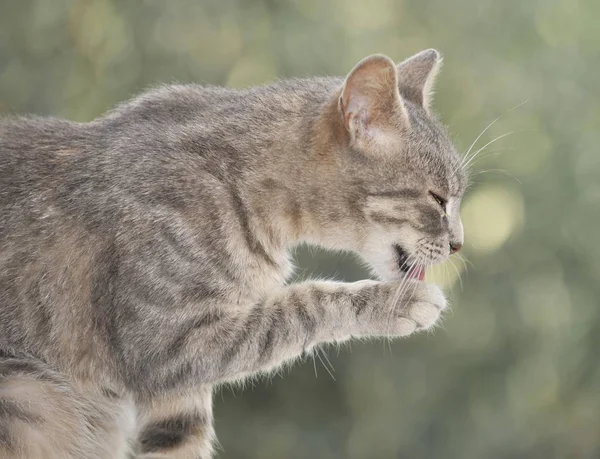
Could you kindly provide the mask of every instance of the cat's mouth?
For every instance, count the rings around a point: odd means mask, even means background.
[[[401,247],[395,243],[394,248],[396,253],[398,266],[400,270],[406,277],[422,281],[425,279],[425,268],[421,264],[417,264],[410,261],[410,257],[408,253]]]

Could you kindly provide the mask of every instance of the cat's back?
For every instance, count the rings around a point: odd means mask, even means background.
[[[54,118],[30,117],[0,118],[0,208],[16,204],[21,200],[31,198],[31,193],[38,192],[46,187],[54,187],[53,179],[56,179],[68,158],[78,154],[82,150],[78,143],[84,144],[84,133],[81,124],[71,122]]]
[[[28,243],[39,242],[40,236],[69,224],[94,232],[101,227],[103,235],[119,232],[118,221],[135,219],[140,225],[152,214],[165,209],[185,214],[193,213],[206,215],[201,225],[213,225],[205,230],[213,232],[229,216],[222,210],[216,220],[209,218],[215,208],[233,208],[236,201],[230,194],[242,195],[250,183],[252,171],[264,167],[266,158],[271,162],[273,155],[287,155],[288,144],[302,144],[307,131],[310,116],[340,82],[331,78],[313,78],[304,80],[287,80],[265,86],[243,89],[195,85],[165,85],[146,92],[124,103],[92,122],[78,123],[55,118],[21,117],[0,119],[0,251],[6,250],[8,239],[20,238]]]
[[[170,183],[167,177],[190,167],[189,155],[182,140],[187,132],[186,123],[193,119],[199,127],[198,114],[205,112],[214,104],[236,95],[231,91],[191,86],[167,86],[148,91],[124,103],[93,121],[81,123],[50,117],[27,116],[0,118],[0,245],[9,232],[14,237],[27,232],[32,233],[38,225],[49,227],[58,223],[45,216],[51,214],[60,216],[85,226],[89,226],[90,219],[102,218],[138,195],[169,193],[160,186]]]

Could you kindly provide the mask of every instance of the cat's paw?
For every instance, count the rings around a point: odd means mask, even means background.
[[[408,299],[408,303],[396,305],[396,320],[403,325],[398,328],[409,332],[402,335],[410,334],[416,331],[426,330],[432,327],[437,323],[441,316],[442,311],[447,308],[447,301],[440,288],[434,285],[419,282],[420,285],[415,289],[415,293]]]
[[[439,321],[443,310],[447,308],[447,301],[439,287],[420,281],[410,281],[410,283],[400,282],[390,282],[380,283],[376,289],[378,293],[378,303],[363,320],[369,323],[363,323],[363,333],[370,335],[389,336],[406,336],[418,331],[430,329]]]

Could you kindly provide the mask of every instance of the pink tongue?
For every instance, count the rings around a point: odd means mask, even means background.
[[[425,270],[420,267],[416,268],[414,267],[410,269],[408,273],[408,277],[413,279],[417,279],[420,281],[424,281],[425,277]]]

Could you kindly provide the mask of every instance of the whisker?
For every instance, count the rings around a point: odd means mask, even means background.
[[[328,356],[327,352],[323,347],[322,350],[322,354],[332,372],[335,372],[335,369],[332,364]]]
[[[491,150],[481,152],[479,155],[473,157],[466,166],[468,167],[468,169],[464,169],[471,177],[472,180],[473,176],[471,173],[472,169],[475,165],[479,161],[485,158],[490,158],[488,157],[494,156],[501,152],[512,151],[516,151],[516,148],[501,148],[497,149]]]
[[[502,173],[510,178],[515,180],[517,182],[522,185],[522,182],[518,179],[509,173],[507,170],[503,169],[486,169],[488,170],[483,170],[479,171],[474,175],[476,176],[485,173],[495,172],[500,173]]]
[[[448,259],[448,260],[455,271],[456,271],[460,286],[462,292],[463,290],[464,292],[463,285],[461,275],[459,271],[456,267],[451,259]]]
[[[411,266],[408,272],[406,273],[404,287],[400,295],[404,295],[410,286],[413,282],[412,276],[420,267],[420,261],[415,257],[410,257],[408,262]],[[397,297],[396,300],[397,301],[401,298]]]
[[[443,263],[441,266],[443,267],[444,281],[444,283],[448,283],[447,282],[449,278],[448,269],[447,263]]]
[[[470,163],[471,164],[477,157],[477,155],[490,145],[503,138],[521,131],[511,131],[509,132],[501,135],[493,139],[487,143],[482,147],[475,152],[463,166],[462,166],[464,170],[467,170]]]
[[[465,272],[469,271],[468,270],[468,265],[473,266],[473,263],[461,254],[455,254],[455,256],[463,265]]]
[[[320,350],[322,350],[318,347],[315,348],[315,349],[317,356],[321,362],[321,363],[326,370],[334,381],[335,381],[335,378],[332,372],[327,365],[326,365],[321,357]]]
[[[401,299],[401,297],[405,296],[410,287],[416,285],[416,281],[413,280],[411,276],[418,270],[421,269],[421,265],[419,261],[415,260],[410,262],[411,263],[411,267],[407,273],[405,278],[406,282],[404,283],[402,291],[398,293],[396,300],[397,301]],[[409,303],[410,299],[408,300],[404,300],[404,303]]]
[[[477,142],[495,123],[508,114],[519,108],[528,102],[528,98],[522,102],[511,108],[507,111],[501,114],[488,125],[477,137],[473,142],[465,154],[465,159],[468,155]]]
[[[391,344],[392,340],[391,336],[390,329],[392,322],[392,317],[397,303],[401,298],[402,292],[405,288],[405,286],[408,282],[409,278],[408,272],[402,279],[393,297],[386,315],[388,325],[385,331],[385,336],[391,356],[392,352]],[[412,264],[413,257],[409,256],[405,262],[405,263]]]
[[[412,291],[407,301],[406,302],[407,304],[410,303],[410,302],[414,296],[414,294],[420,281],[414,281],[416,282],[412,282]],[[418,269],[425,269],[425,265],[420,262],[418,262],[417,265],[418,265]]]
[[[470,164],[475,164],[478,160],[489,157],[493,155],[495,155],[501,152],[512,151],[516,151],[516,149],[514,148],[503,147],[503,148],[494,149],[492,150],[482,151],[477,157],[473,157],[473,162]]]
[[[410,276],[413,272],[413,270],[417,269],[413,261],[415,259],[411,254],[405,262],[411,265],[409,271],[405,275],[401,281],[396,292],[393,297],[387,316],[388,324],[388,328],[385,335],[390,336],[390,331],[389,326],[391,326],[391,320],[398,301],[401,300],[406,290],[410,284],[412,280]],[[391,351],[391,345],[390,347],[390,353]]]

